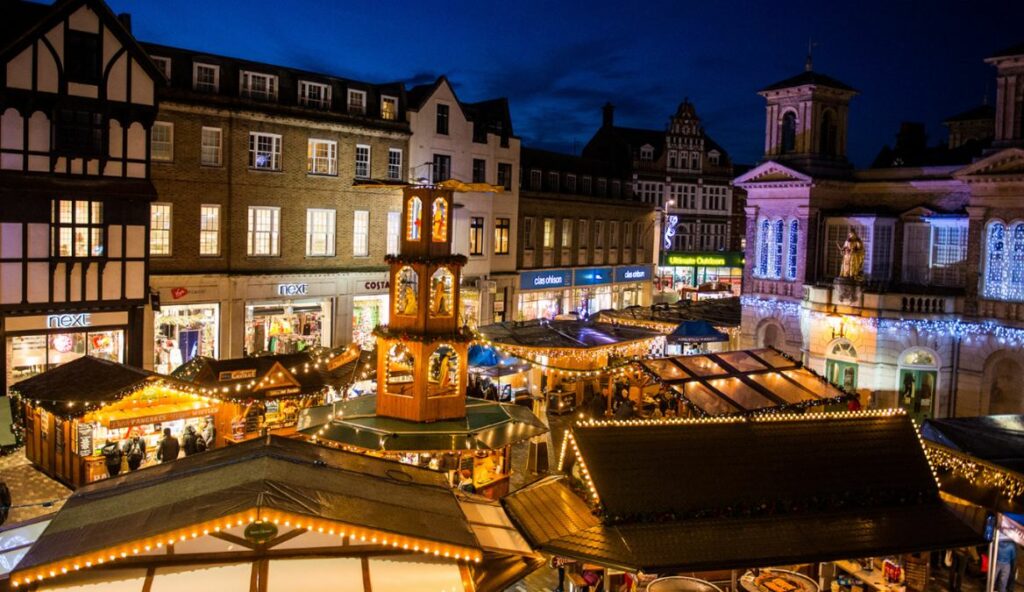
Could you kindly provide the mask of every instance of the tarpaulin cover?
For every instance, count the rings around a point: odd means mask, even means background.
[[[58,513],[18,567],[19,571],[78,555],[101,550],[254,508],[274,509],[467,548],[478,548],[477,541],[444,476],[437,472],[285,438],[267,437],[215,450],[94,483],[77,490]]]
[[[669,339],[674,342],[682,343],[687,342],[693,343],[714,342],[725,342],[729,341],[729,335],[717,330],[712,324],[705,320],[689,320],[683,322],[669,335]]]

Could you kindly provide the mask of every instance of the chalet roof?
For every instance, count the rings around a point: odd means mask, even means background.
[[[331,371],[327,371],[327,360],[313,353],[304,352],[298,353],[228,359],[221,360],[205,357],[196,358],[188,364],[177,369],[173,376],[202,388],[219,389],[227,388],[231,391],[237,385],[243,385],[248,394],[258,395],[258,392],[248,393],[248,386],[253,380],[257,382],[266,377],[276,368],[282,369],[299,384],[302,394],[310,394],[318,392],[328,386],[340,386],[349,377],[341,368]]]
[[[856,89],[830,76],[814,71],[804,71],[791,77],[769,85],[761,89],[761,92],[797,87],[807,85],[824,86],[846,91],[857,92]]]
[[[114,402],[122,396],[124,392],[133,390],[152,380],[165,378],[153,372],[90,356],[84,356],[10,386],[11,390],[27,400],[38,401],[40,406],[50,412],[65,415],[69,409],[68,402],[76,405]]]
[[[568,498],[566,481],[547,480],[513,493],[503,502],[528,539],[544,552],[626,569],[653,572],[761,567],[955,547],[978,543],[982,538],[963,523],[940,501],[937,486],[910,418],[899,412],[880,412],[725,420],[606,421],[576,424],[569,438],[592,483],[592,495],[599,509],[597,522],[585,516],[579,501]],[[536,516],[540,505],[549,509]]]
[[[504,345],[531,348],[546,348],[572,350],[582,350],[612,346],[625,343],[653,339],[659,336],[659,332],[643,328],[599,322],[566,320],[537,320],[533,321],[493,324],[478,328],[478,332],[487,340],[499,346]]]

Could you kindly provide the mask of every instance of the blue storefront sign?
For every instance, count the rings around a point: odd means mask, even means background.
[[[588,268],[575,270],[574,279],[575,286],[583,286],[607,284],[611,283],[613,278],[612,268],[608,267],[600,268]]]
[[[652,265],[637,265],[635,266],[620,266],[615,269],[615,283],[637,282],[652,280]]]
[[[526,272],[520,272],[520,290],[535,290],[565,288],[571,286],[572,282],[572,274],[570,270],[564,269],[557,270],[546,270]]]

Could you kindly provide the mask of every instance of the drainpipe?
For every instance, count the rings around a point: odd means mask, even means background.
[[[949,410],[948,417],[952,418],[956,416],[958,392],[959,362],[960,364],[962,337],[957,336],[953,345],[953,356],[951,372],[951,379],[949,401]]]

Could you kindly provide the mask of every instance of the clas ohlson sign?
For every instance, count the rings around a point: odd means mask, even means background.
[[[638,266],[621,266],[615,268],[615,282],[620,283],[635,282],[646,281],[652,279],[651,265],[640,265]]]
[[[669,252],[662,254],[662,266],[674,267],[678,266],[701,267],[743,267],[745,260],[742,252]]]
[[[548,270],[525,272],[520,272],[520,290],[535,290],[565,288],[572,285],[572,274],[571,270],[565,269],[558,269],[554,270]]]

